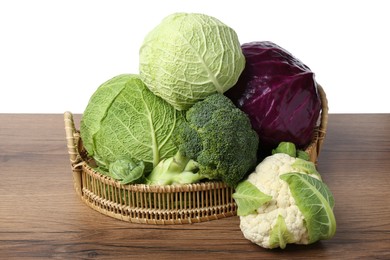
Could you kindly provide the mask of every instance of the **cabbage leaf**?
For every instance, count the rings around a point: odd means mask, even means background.
[[[129,159],[121,159],[114,162],[109,165],[109,170],[106,174],[116,180],[120,181],[121,184],[130,184],[141,183],[145,181],[144,174],[145,166],[143,162],[144,161],[136,162],[135,160]]]
[[[87,152],[99,162],[108,168],[109,164],[124,158],[129,158],[139,161],[143,161],[148,172],[154,166],[158,164],[161,159],[171,157],[176,153],[176,148],[172,140],[172,135],[173,131],[180,120],[184,120],[183,114],[175,109],[163,100],[149,91],[141,80],[138,75],[124,74],[113,78],[101,85],[92,96],[83,115],[80,126],[80,134]]]
[[[209,95],[215,93],[224,93],[236,83],[245,65],[245,61],[238,38],[235,31],[214,17],[195,13],[175,13],[168,16],[146,36],[140,50],[140,76],[149,89],[179,110],[187,110],[196,102],[205,98]]]

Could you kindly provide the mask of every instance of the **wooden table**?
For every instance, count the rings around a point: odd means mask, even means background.
[[[308,246],[288,245],[285,250],[266,250],[246,240],[239,229],[239,217],[234,217],[202,223],[181,225],[151,225],[133,224],[114,219],[103,215],[86,206],[76,195],[73,187],[69,160],[66,148],[63,115],[55,114],[46,115],[26,114],[0,114],[0,259],[55,258],[71,259],[106,258],[168,258],[179,257],[186,260],[193,258],[229,259],[306,258],[313,259],[319,257],[330,259],[390,259],[390,114],[365,114],[355,115],[333,114],[329,115],[328,129],[324,147],[319,158],[319,170],[334,195],[336,201],[335,212],[338,227],[337,232],[333,239],[319,242]],[[74,120],[79,121],[80,116],[76,116]]]

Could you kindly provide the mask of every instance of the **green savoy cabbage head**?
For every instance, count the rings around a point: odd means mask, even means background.
[[[140,76],[149,89],[179,110],[186,110],[198,101],[204,99],[212,93],[224,93],[236,83],[245,65],[245,61],[238,38],[234,30],[215,18],[203,14],[189,13],[174,13],[166,18],[146,36],[140,50]]]
[[[83,141],[83,144],[87,151],[97,162],[106,167],[110,164],[118,160],[129,158],[143,161],[149,170],[153,166],[157,165],[161,159],[172,156],[176,153],[176,149],[171,137],[175,127],[180,121],[184,119],[183,115],[162,99],[153,94],[144,84],[141,80],[138,75],[124,74],[115,77],[109,80],[100,86],[92,96],[84,112],[80,125],[80,134]]]

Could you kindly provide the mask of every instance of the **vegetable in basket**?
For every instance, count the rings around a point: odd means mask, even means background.
[[[170,105],[163,100],[152,93],[144,84],[141,80],[138,75],[122,74],[109,80],[100,86],[91,97],[82,117],[80,125],[80,134],[85,148],[89,155],[93,157],[101,168],[107,170],[113,162],[124,159],[144,162],[145,172],[149,171],[160,162],[161,159],[173,156],[176,152],[176,148],[173,142],[172,137],[173,130],[184,118],[183,113],[176,110]],[[123,167],[126,163],[119,167]],[[123,175],[122,171],[119,175]]]
[[[251,126],[247,115],[235,106],[228,98],[221,94],[214,94],[201,101],[199,101],[186,112],[186,121],[182,121],[177,127],[174,132],[173,138],[174,142],[178,148],[176,155],[171,158],[162,160],[147,178],[149,184],[158,184],[162,185],[176,183],[192,183],[204,179],[217,180],[221,180],[233,187],[251,171],[255,167],[257,160],[258,136]]]
[[[310,160],[310,157],[308,153],[307,152],[296,148],[295,144],[294,144],[290,142],[281,142],[276,148],[272,150],[272,154],[279,153],[283,153],[287,154],[292,157],[295,157],[308,161]]]
[[[143,161],[137,161],[131,158],[121,159],[117,160],[109,165],[109,169],[104,169],[104,174],[109,176],[116,180],[120,181],[121,184],[128,184],[145,183],[145,165]]]
[[[298,147],[303,149],[311,142],[321,109],[321,101],[317,89],[317,85],[314,77],[314,73],[304,64],[284,49],[277,45],[271,42],[263,41],[265,42],[254,42],[243,44],[242,48],[246,61],[246,66],[236,85],[230,89],[225,93],[238,107],[248,114],[253,127],[259,135],[261,145],[260,149],[263,156],[270,155],[272,149],[278,145],[281,141],[288,141],[293,143]]]
[[[238,38],[234,30],[215,18],[204,14],[190,13],[175,13],[168,16],[146,36],[140,50],[140,75],[145,84],[151,91],[165,100],[179,110],[187,110],[196,102],[205,98],[209,95],[215,93],[223,93],[234,85],[244,68],[245,61]]]
[[[333,211],[334,199],[329,189],[322,180],[313,163],[284,153],[283,148],[278,152],[265,158],[248,177],[247,179],[239,183],[233,196],[238,206],[238,214],[240,218],[240,228],[246,238],[264,248],[285,248],[288,243],[305,244],[313,243],[319,240],[332,238],[336,231],[336,221]]]

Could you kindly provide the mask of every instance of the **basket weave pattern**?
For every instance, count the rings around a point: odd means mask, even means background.
[[[212,181],[203,183],[159,186],[155,185],[135,184],[124,185],[107,176],[100,174],[93,169],[93,160],[88,158],[82,144],[79,133],[75,128],[73,116],[70,112],[65,112],[64,117],[67,146],[72,168],[74,185],[77,195],[90,207],[101,213],[114,218],[134,223],[157,224],[181,224],[201,222],[219,219],[236,215],[237,207],[232,196],[234,190],[222,182]],[[322,87],[318,85],[319,94],[322,102],[322,110],[319,124],[312,141],[306,150],[310,156],[310,160],[316,163],[325,137],[328,117],[328,107],[325,93]]]
[[[324,139],[325,139],[328,120],[328,102],[326,96],[326,94],[322,86],[317,83],[318,90],[321,101],[321,113],[318,126],[315,131],[312,142],[309,145],[305,150],[309,155],[310,157],[310,161],[311,161],[317,164],[318,158],[323,145]]]
[[[73,179],[76,192],[87,205],[96,210],[106,215],[122,220],[135,223],[156,224],[181,224],[201,222],[219,219],[236,215],[237,207],[232,196],[234,190],[222,182],[210,182],[190,184],[157,186],[159,185],[132,184],[124,185],[107,176],[100,174],[93,169],[94,162],[86,156],[86,152],[83,148],[79,133],[75,128],[72,114],[67,111],[64,115],[67,145],[73,172]]]
[[[235,215],[236,207],[231,195],[234,191],[221,182],[211,182],[176,186],[172,185],[164,186],[150,186],[142,184],[136,185],[123,185],[116,181],[106,176],[96,173],[92,168],[85,164],[82,165],[82,186],[83,200],[93,208],[107,215],[127,221],[139,223],[156,224],[180,224],[206,221]]]

